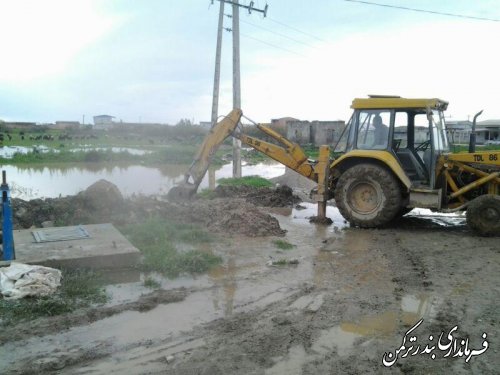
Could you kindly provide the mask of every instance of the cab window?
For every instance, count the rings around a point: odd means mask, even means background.
[[[373,150],[384,150],[388,148],[389,129],[391,116],[391,111],[387,110],[363,110],[359,112],[358,118],[357,147],[358,149]]]

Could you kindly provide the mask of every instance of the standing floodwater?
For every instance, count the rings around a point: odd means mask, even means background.
[[[27,200],[36,198],[66,196],[76,194],[100,179],[105,179],[116,185],[125,197],[134,194],[142,194],[146,195],[165,194],[176,184],[181,181],[188,166],[184,165],[172,165],[166,164],[159,167],[153,167],[136,165],[128,166],[112,166],[96,163],[80,163],[48,166],[37,165],[19,166],[7,165],[3,167],[9,176],[13,197]],[[243,165],[243,176],[258,175],[267,178],[275,177],[284,173],[285,167],[276,163],[268,164],[261,163],[256,165]],[[216,179],[232,177],[232,164],[227,164],[221,167],[212,168]],[[209,178],[208,172],[200,186],[200,190],[209,187]]]

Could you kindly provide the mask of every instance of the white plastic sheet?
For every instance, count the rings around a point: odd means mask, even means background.
[[[24,264],[22,263],[12,262],[9,267],[0,268],[0,293],[7,299],[17,299],[29,296],[45,296],[54,293],[60,285],[61,275],[61,271],[56,269],[42,266]]]

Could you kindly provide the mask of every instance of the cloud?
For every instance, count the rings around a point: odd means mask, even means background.
[[[490,73],[497,71],[496,62],[492,57],[491,41],[498,38],[500,29],[497,24],[449,21],[445,22],[410,25],[397,31],[390,29],[353,33],[330,43],[319,42],[312,48],[304,49],[300,52],[308,57],[304,58],[281,52],[272,51],[266,56],[259,55],[254,67],[243,79],[243,108],[250,116],[265,119],[288,115],[305,119],[348,119],[350,112],[349,106],[352,98],[374,94],[391,94],[409,97],[439,97],[450,102],[450,108],[455,116],[466,116],[488,106],[491,117],[500,118],[500,113],[495,102],[500,93],[500,75]]]
[[[0,62],[0,81],[19,84],[44,77],[53,76],[62,73],[75,56],[89,45],[110,31],[120,23],[120,18],[102,14],[97,7],[98,1],[72,0],[57,0],[35,1],[20,0],[12,1],[2,0],[0,4],[0,44],[2,48],[2,58]]]

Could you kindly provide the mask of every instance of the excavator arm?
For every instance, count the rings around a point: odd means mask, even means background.
[[[249,136],[243,133],[233,135],[245,144],[263,153],[269,157],[290,168],[302,175],[317,182],[314,171],[314,162],[310,160],[299,145],[290,141],[272,129],[262,124],[257,124],[257,128],[271,137],[283,145],[281,146]]]
[[[205,138],[196,155],[192,163],[184,177],[184,181],[170,190],[168,194],[169,199],[187,199],[195,194],[208,169],[213,156],[224,140],[230,136],[240,139],[244,145],[245,144],[255,149],[304,176],[316,182],[325,179],[317,176],[321,174],[316,167],[316,161],[309,160],[306,154],[299,145],[290,141],[272,129],[262,124],[257,124],[257,128],[280,143],[282,145],[277,145],[245,134],[236,130],[242,115],[241,109],[234,109],[213,127]]]
[[[234,131],[238,125],[242,114],[241,109],[233,109],[229,114],[211,128],[197,152],[192,163],[185,175],[182,183],[173,187],[168,193],[168,198],[173,200],[182,199],[188,199],[195,194],[209,167],[213,157],[220,146]]]

